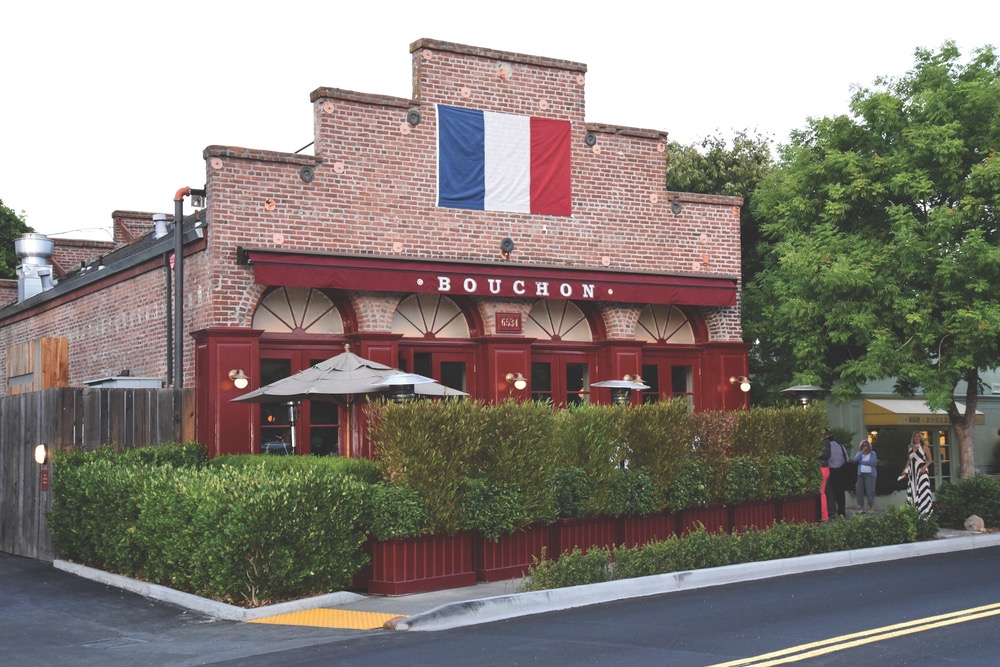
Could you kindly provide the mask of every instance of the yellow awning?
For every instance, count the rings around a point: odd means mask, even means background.
[[[946,411],[932,410],[921,400],[891,399],[865,399],[863,403],[864,426],[911,426],[915,427],[930,426],[947,426],[951,425]],[[975,425],[985,425],[985,415],[981,412],[976,410]],[[961,414],[965,413],[965,404],[956,403]]]

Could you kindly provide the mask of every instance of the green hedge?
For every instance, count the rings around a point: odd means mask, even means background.
[[[822,407],[691,413],[684,399],[624,407],[584,404],[557,411],[546,403],[507,401],[498,405],[457,402],[378,403],[370,406],[370,434],[384,479],[412,488],[423,500],[432,532],[454,532],[470,525],[515,526],[520,523],[546,524],[559,517],[614,516],[701,507],[713,502],[738,502],[818,493],[820,476],[817,459],[826,427],[826,414]],[[483,487],[502,491],[492,504],[470,495],[470,490]],[[515,512],[508,499],[516,497],[522,506]]]
[[[278,457],[255,457],[247,463],[209,466],[190,465],[185,454],[164,446],[161,452],[117,455],[108,451],[54,457],[55,502],[47,515],[59,556],[225,602],[251,606],[346,588],[367,558],[361,548],[366,536],[361,516],[365,483],[352,474],[332,473],[332,466],[274,462]],[[147,463],[170,460],[172,464]]]
[[[987,476],[978,475],[971,477],[946,483],[937,490],[934,508],[937,519],[943,525],[955,528],[964,528],[964,521],[973,514],[983,519],[986,526],[992,528],[1000,527],[1000,483]]]
[[[709,533],[702,527],[684,537],[676,537],[630,549],[589,549],[584,555],[578,548],[554,560],[544,557],[536,560],[522,584],[522,590],[540,590],[729,565],[844,550],[908,543],[927,538],[937,532],[937,526],[933,521],[921,517],[913,507],[892,507],[884,515],[835,520],[827,524],[777,524],[766,530],[749,530],[743,534]]]

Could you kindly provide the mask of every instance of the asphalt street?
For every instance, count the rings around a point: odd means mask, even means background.
[[[50,564],[0,553],[0,661],[4,665],[109,665],[300,664],[309,664],[310,656],[325,656],[334,645],[342,656],[377,645],[386,650],[410,651],[411,660],[403,664],[417,664],[413,650],[427,642],[412,633],[429,638],[455,635],[446,629],[474,625],[491,634],[496,623],[546,624],[561,613],[609,608],[611,604],[641,604],[644,598],[658,599],[731,584],[754,585],[765,591],[776,577],[813,572],[835,571],[927,555],[971,552],[984,549],[999,553],[1000,534],[972,535],[957,533],[948,538],[922,543],[735,566],[535,593],[516,593],[516,585],[509,582],[395,598],[341,594],[296,603],[303,609],[331,606],[403,616],[394,627],[411,632],[389,632],[381,628],[363,630],[253,623],[223,619],[233,608],[190,596],[178,597],[167,589],[158,591],[133,580],[95,580],[59,569]],[[289,608],[256,610],[257,619],[289,612]],[[359,652],[356,664],[368,664]],[[941,577],[939,587],[947,587],[947,577]]]

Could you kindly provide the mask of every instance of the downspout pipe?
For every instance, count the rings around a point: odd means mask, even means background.
[[[183,302],[184,296],[183,289],[184,285],[183,276],[184,255],[183,240],[183,198],[191,193],[191,187],[183,187],[176,191],[174,202],[175,206],[174,217],[174,238],[175,242],[174,257],[175,284],[174,317],[174,367],[173,388],[183,388],[184,381],[183,364],[183,329],[184,321]]]

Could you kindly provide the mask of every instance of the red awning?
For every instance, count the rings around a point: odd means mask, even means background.
[[[571,299],[581,301],[596,301],[703,306],[735,306],[737,279],[725,276],[678,275],[622,272],[507,263],[485,264],[441,261],[425,261],[387,257],[352,256],[256,249],[240,249],[240,262],[252,266],[256,283],[271,286],[330,288],[348,291],[401,292],[423,292],[449,295]]]

